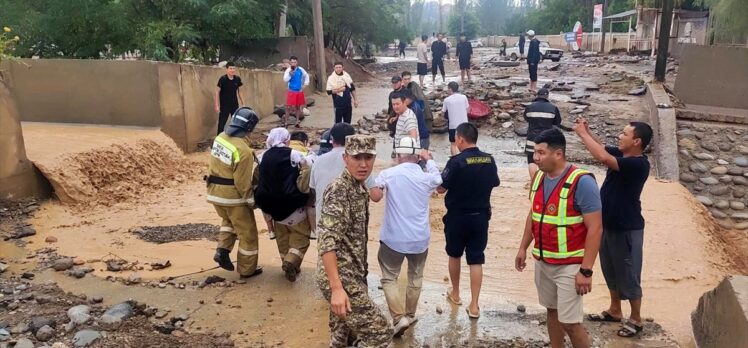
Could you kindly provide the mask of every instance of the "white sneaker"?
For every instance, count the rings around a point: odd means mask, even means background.
[[[316,229],[312,229],[310,235],[309,239],[311,240],[315,240],[319,237],[318,236]]]
[[[272,240],[276,239],[276,235],[275,235],[274,231],[269,231],[268,234],[270,240]]]
[[[410,327],[411,321],[409,317],[405,316],[403,316],[397,323],[394,328],[394,333],[393,337],[399,337],[403,335],[405,331]]]

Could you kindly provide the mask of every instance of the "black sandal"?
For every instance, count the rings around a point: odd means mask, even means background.
[[[634,337],[638,335],[643,331],[643,325],[638,325],[631,321],[632,320],[627,320],[623,325],[617,332],[618,336],[628,338]]]
[[[593,322],[619,322],[623,319],[621,318],[616,318],[611,315],[606,311],[603,311],[599,314],[588,314],[587,316],[587,320]]]

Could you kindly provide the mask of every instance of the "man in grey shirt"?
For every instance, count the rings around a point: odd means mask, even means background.
[[[315,207],[322,207],[324,192],[330,183],[342,173],[345,167],[342,155],[344,151],[346,136],[355,134],[354,128],[349,124],[342,122],[334,125],[330,130],[332,139],[333,149],[317,158],[311,169],[309,186],[314,191],[315,197]],[[316,215],[312,226],[311,239],[316,239]]]
[[[423,81],[428,72],[428,63],[429,63],[427,51],[429,50],[426,43],[428,39],[428,35],[422,35],[421,41],[417,46],[417,75],[419,76],[420,86],[423,86]]]

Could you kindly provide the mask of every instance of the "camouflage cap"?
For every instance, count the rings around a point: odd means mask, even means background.
[[[345,144],[345,150],[346,154],[354,156],[360,154],[369,154],[376,155],[376,138],[373,136],[363,135],[352,135],[346,136]]]

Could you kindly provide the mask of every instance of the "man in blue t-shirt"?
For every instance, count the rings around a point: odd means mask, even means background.
[[[642,289],[641,280],[644,220],[641,213],[640,196],[650,171],[650,164],[643,152],[651,141],[653,132],[650,126],[643,122],[632,122],[624,128],[618,139],[618,147],[605,146],[591,135],[587,120],[581,118],[576,121],[574,129],[593,157],[609,168],[600,192],[602,203],[603,227],[603,236],[600,248],[601,267],[611,296],[610,307],[601,313],[588,316],[589,321],[621,321],[623,317],[620,300],[629,300],[631,308],[631,315],[618,332],[620,337],[634,337],[642,331],[641,308]]]
[[[488,238],[488,227],[491,216],[490,196],[493,189],[500,184],[496,163],[491,154],[480,151],[476,145],[478,137],[478,128],[467,122],[459,125],[456,129],[455,143],[461,153],[450,158],[442,172],[442,184],[436,191],[441,194],[446,192],[445,201],[447,212],[443,219],[447,253],[449,257],[448,266],[452,288],[447,295],[448,301],[456,305],[462,305],[459,293],[460,271],[460,261],[464,252],[470,270],[471,300],[467,310],[470,317],[476,320],[480,315],[480,308],[478,302],[482,278],[482,264],[486,263],[484,253]]]

